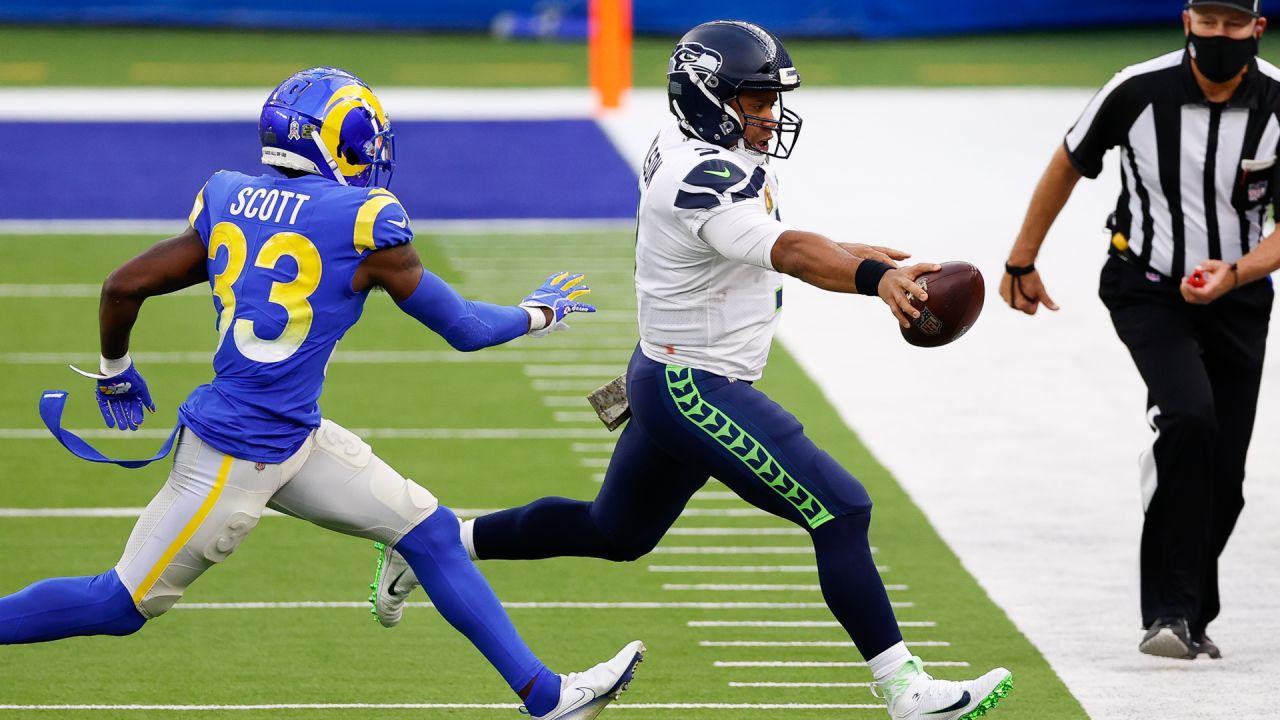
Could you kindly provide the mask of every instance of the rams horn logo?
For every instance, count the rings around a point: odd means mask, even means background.
[[[714,50],[707,48],[700,43],[684,43],[677,46],[670,61],[669,72],[689,71],[704,77],[712,75],[718,71],[723,61],[722,56]]]

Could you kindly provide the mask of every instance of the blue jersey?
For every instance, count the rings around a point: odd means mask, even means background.
[[[361,260],[374,250],[411,242],[407,212],[387,189],[349,187],[314,175],[292,178],[221,171],[210,178],[197,197],[189,220],[208,248],[207,264],[219,339],[213,362],[214,381],[195,389],[179,410],[180,421],[213,447],[232,456],[258,462],[279,463],[295,452],[321,420],[318,404],[328,361],[337,343],[360,316],[368,293],[352,291],[352,279]]]

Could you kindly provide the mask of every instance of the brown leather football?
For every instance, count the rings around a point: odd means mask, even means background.
[[[913,321],[911,329],[901,329],[904,339],[910,344],[921,347],[936,347],[950,343],[965,334],[975,323],[983,307],[985,291],[984,279],[978,269],[970,263],[959,261],[942,263],[940,270],[923,274],[915,281],[928,293],[928,300],[923,302],[913,298],[911,303],[922,315]]]

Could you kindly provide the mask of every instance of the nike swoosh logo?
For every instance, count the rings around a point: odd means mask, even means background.
[[[398,227],[405,228],[407,227],[407,218],[403,218],[398,221],[389,219],[388,222]]]
[[[401,578],[404,576],[406,571],[401,571],[391,582],[388,586],[388,593],[393,596],[397,596],[405,594],[396,591],[396,587]]]
[[[705,170],[702,172],[724,178],[728,178],[731,174],[731,170],[729,168],[725,168],[721,171]]]
[[[582,688],[573,688],[581,694],[581,698],[566,709],[577,709],[595,699],[596,696],[594,692],[588,689]]]
[[[950,712],[958,710],[966,706],[971,701],[971,696],[968,691],[964,691],[960,699],[955,703],[945,708],[925,713],[927,715],[932,715]]]

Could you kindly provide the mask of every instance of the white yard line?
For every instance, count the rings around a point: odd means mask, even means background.
[[[730,681],[727,686],[738,688],[868,688],[873,684],[869,682],[753,682],[744,682]]]
[[[742,628],[746,627],[757,628],[838,628],[842,626],[836,621],[788,621],[766,620],[696,620],[685,623],[689,627]],[[933,621],[897,621],[900,628],[934,628],[937,624]]]
[[[712,666],[720,668],[739,668],[744,667],[767,668],[823,668],[866,667],[866,662],[840,661],[715,661]],[[969,663],[961,661],[923,661],[924,665],[932,667],[969,667]]]
[[[408,364],[431,363],[461,364],[484,363],[563,363],[618,361],[618,366],[609,366],[614,373],[625,366],[629,352],[614,350],[583,350],[531,349],[515,350],[493,349],[485,352],[465,353],[450,351],[336,351],[329,361],[336,364]],[[0,352],[0,364],[77,364],[98,361],[97,356],[86,353],[48,352]],[[144,351],[130,354],[136,362],[148,364],[209,364],[212,359],[212,351],[190,352],[151,352]],[[580,367],[576,365],[552,365],[548,367]]]
[[[527,376],[535,378],[557,377],[580,378],[584,377],[601,378],[602,380],[596,387],[621,374],[625,371],[625,364],[617,365],[587,364],[571,364],[553,365],[529,364],[524,367],[524,371]]]
[[[535,379],[531,381],[534,390],[541,392],[552,391],[581,391],[585,394],[598,388],[603,382],[591,378],[579,379],[569,378],[571,379]]]
[[[703,490],[695,493],[691,499],[696,500],[710,501],[717,500],[727,500],[740,499],[740,496],[730,491],[709,491]]]
[[[813,565],[770,565],[766,566],[706,565],[651,565],[647,568],[650,572],[667,573],[817,573],[817,568]]]
[[[141,507],[108,507],[78,508],[68,507],[66,508],[0,508],[0,518],[138,518],[145,509]],[[500,509],[486,508],[451,508],[459,517],[476,517],[498,511]],[[270,509],[265,509],[262,517],[290,517],[282,513]]]
[[[809,546],[674,546],[672,547],[659,547],[650,552],[654,554],[703,555],[760,555],[764,554],[785,555],[813,555],[813,548]]]
[[[31,711],[164,711],[168,712],[217,711],[237,712],[241,711],[304,710],[436,710],[460,710],[479,709],[516,710],[519,705],[498,703],[392,703],[384,704],[362,703],[274,703],[245,705],[205,705],[121,704],[117,705],[99,704],[29,704],[0,704],[0,710]],[[608,710],[724,710],[731,711],[754,710],[849,709],[883,710],[884,705],[868,704],[754,703],[624,703],[611,704]]]
[[[618,610],[715,609],[771,609],[794,610],[823,609],[827,607],[824,603],[800,602],[694,602],[622,601],[509,602],[503,601],[502,606],[509,609],[601,609]],[[302,601],[258,602],[245,602],[178,603],[174,609],[197,610],[286,610],[309,609],[369,609],[369,602],[343,601]],[[428,608],[435,607],[431,602],[406,602],[404,606]]]
[[[669,529],[666,534],[671,536],[799,536],[808,534],[802,529],[787,527],[753,528],[705,527],[691,528],[680,527]]]
[[[699,641],[699,646],[704,647],[828,647],[849,648],[856,647],[852,641]],[[943,641],[912,641],[908,644],[914,647],[950,647],[951,643]]]
[[[533,235],[598,234],[634,230],[634,221],[629,219],[608,220],[567,218],[559,219],[495,219],[437,220],[414,219],[412,224],[416,234],[490,235],[495,234]],[[170,220],[138,219],[30,220],[0,220],[0,236],[62,235],[155,235],[157,240],[177,234],[187,226],[187,218],[181,217]]]
[[[615,447],[615,443],[571,443],[571,452],[584,454],[597,453],[603,453],[607,454],[612,453]]]
[[[375,439],[448,440],[549,440],[573,438],[588,438],[608,437],[608,431],[601,427],[597,429],[573,428],[351,428],[352,432],[367,440]],[[172,428],[146,428],[126,432],[105,428],[80,428],[71,431],[87,439],[159,439],[167,437]],[[53,439],[48,430],[43,428],[0,428],[0,440],[16,440]]]
[[[669,584],[662,585],[662,590],[675,591],[703,591],[714,592],[725,591],[729,592],[738,591],[801,591],[820,592],[822,587],[818,584],[721,584],[709,583],[687,584]],[[883,587],[889,592],[906,591],[910,588],[906,585],[890,584]]]
[[[598,424],[601,422],[595,412],[591,411],[580,412],[576,411],[553,411],[553,417],[556,422],[569,423]]]

